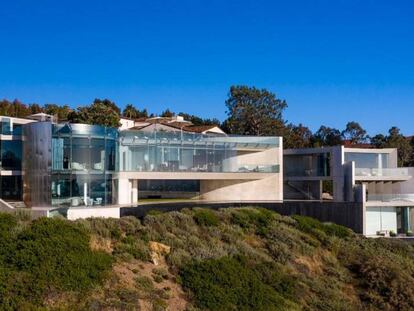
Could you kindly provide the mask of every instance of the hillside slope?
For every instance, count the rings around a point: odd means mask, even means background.
[[[6,214],[0,214],[0,310],[267,310],[414,310],[414,248],[402,241],[385,239],[365,239],[340,226],[322,223],[306,217],[283,217],[276,213],[257,208],[225,209],[216,211],[196,209],[148,215],[142,221],[131,217],[116,219],[94,219],[71,222],[61,219],[20,220]]]

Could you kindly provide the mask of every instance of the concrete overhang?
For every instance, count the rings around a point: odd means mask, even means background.
[[[410,207],[414,206],[414,202],[412,201],[397,200],[393,201],[386,201],[388,202],[380,201],[367,201],[365,204],[366,207],[379,207],[377,208],[384,207]]]

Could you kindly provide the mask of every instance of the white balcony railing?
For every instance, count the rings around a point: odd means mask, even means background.
[[[414,202],[414,194],[368,194],[368,198],[367,196],[368,201],[391,202],[397,201]]]
[[[408,168],[356,168],[355,171],[355,176],[360,177],[407,177],[409,176],[409,172]]]

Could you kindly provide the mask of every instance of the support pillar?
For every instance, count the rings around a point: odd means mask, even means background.
[[[130,203],[135,204],[138,202],[138,180],[134,179],[133,181],[132,179],[132,189],[131,193],[132,197],[132,202]]]
[[[122,204],[120,205],[127,204],[131,204],[131,185],[129,179],[125,178],[120,178],[118,181],[118,204]]]

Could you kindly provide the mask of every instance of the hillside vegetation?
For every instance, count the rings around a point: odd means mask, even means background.
[[[193,208],[179,212],[153,213],[140,220],[130,217],[119,219],[92,219],[73,222],[62,219],[23,220],[7,214],[0,214],[0,310],[247,310],[414,310],[414,247],[404,242],[387,239],[366,239],[356,235],[346,228],[332,224],[323,224],[313,219],[304,217],[284,217],[264,209],[250,208],[212,210]]]

